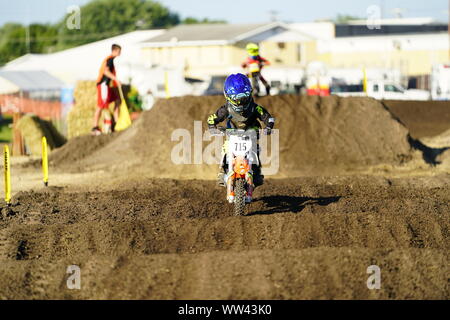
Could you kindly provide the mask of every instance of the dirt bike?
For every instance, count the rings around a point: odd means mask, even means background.
[[[246,204],[251,202],[253,190],[253,177],[251,171],[252,165],[259,165],[258,156],[256,152],[256,133],[254,130],[230,129],[220,127],[213,131],[211,135],[224,135],[227,139],[224,146],[226,152],[225,157],[225,163],[226,173],[224,177],[224,181],[227,188],[227,199],[229,203],[234,204],[234,209],[235,215],[246,215]]]

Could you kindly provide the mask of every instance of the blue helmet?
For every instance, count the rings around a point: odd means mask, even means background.
[[[227,77],[225,81],[224,88],[224,94],[232,109],[237,113],[241,113],[248,108],[252,99],[252,87],[249,79],[244,74],[239,73],[233,74]]]

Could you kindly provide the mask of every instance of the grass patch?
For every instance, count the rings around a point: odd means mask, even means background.
[[[10,115],[2,115],[0,119],[0,143],[10,143],[12,140],[12,116]]]

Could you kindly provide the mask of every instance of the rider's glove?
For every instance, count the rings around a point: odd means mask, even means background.
[[[210,135],[215,136],[221,135],[221,131],[214,125],[210,125],[209,127],[209,131]]]
[[[266,127],[264,130],[264,135],[270,135],[272,130],[270,127]]]
[[[216,131],[217,130],[217,126],[212,124],[209,124],[208,127],[209,132],[211,133]]]

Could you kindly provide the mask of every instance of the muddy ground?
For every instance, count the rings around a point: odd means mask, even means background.
[[[0,221],[0,299],[450,299],[450,174],[443,164],[426,162],[421,150],[415,148],[413,139],[431,135],[429,131],[411,130],[398,115],[410,113],[399,108],[395,114],[375,100],[301,98],[288,96],[266,98],[263,102],[272,105],[282,127],[294,132],[294,136],[281,136],[281,174],[269,178],[264,185],[256,190],[254,202],[248,207],[248,216],[234,216],[232,207],[225,202],[225,191],[211,180],[217,169],[216,165],[176,167],[167,160],[172,145],[166,146],[171,130],[181,125],[181,119],[163,113],[184,103],[187,130],[192,130],[194,120],[200,120],[221,100],[215,97],[170,99],[142,116],[129,130],[111,136],[75,138],[51,155],[50,188],[42,187],[38,160],[16,166],[13,158],[13,200],[10,208],[2,203]],[[69,290],[66,286],[68,265],[81,267],[81,290]],[[381,271],[381,290],[369,290],[367,267],[377,264]],[[293,114],[302,127],[288,121]],[[449,129],[443,125],[436,134]]]
[[[270,180],[257,192],[255,202],[249,207],[249,216],[235,217],[230,206],[224,203],[224,191],[211,181],[182,181],[161,179],[121,183],[117,188],[85,191],[74,188],[56,188],[18,193],[10,210],[2,209],[0,252],[2,267],[0,271],[0,298],[13,299],[23,298],[92,299],[130,298],[135,299],[328,299],[378,299],[449,299],[449,263],[450,193],[448,176],[440,176],[431,178],[331,177]],[[74,264],[80,266],[82,274],[82,290],[69,290],[66,286],[66,267]],[[382,290],[367,289],[367,266],[376,264],[382,269]]]

